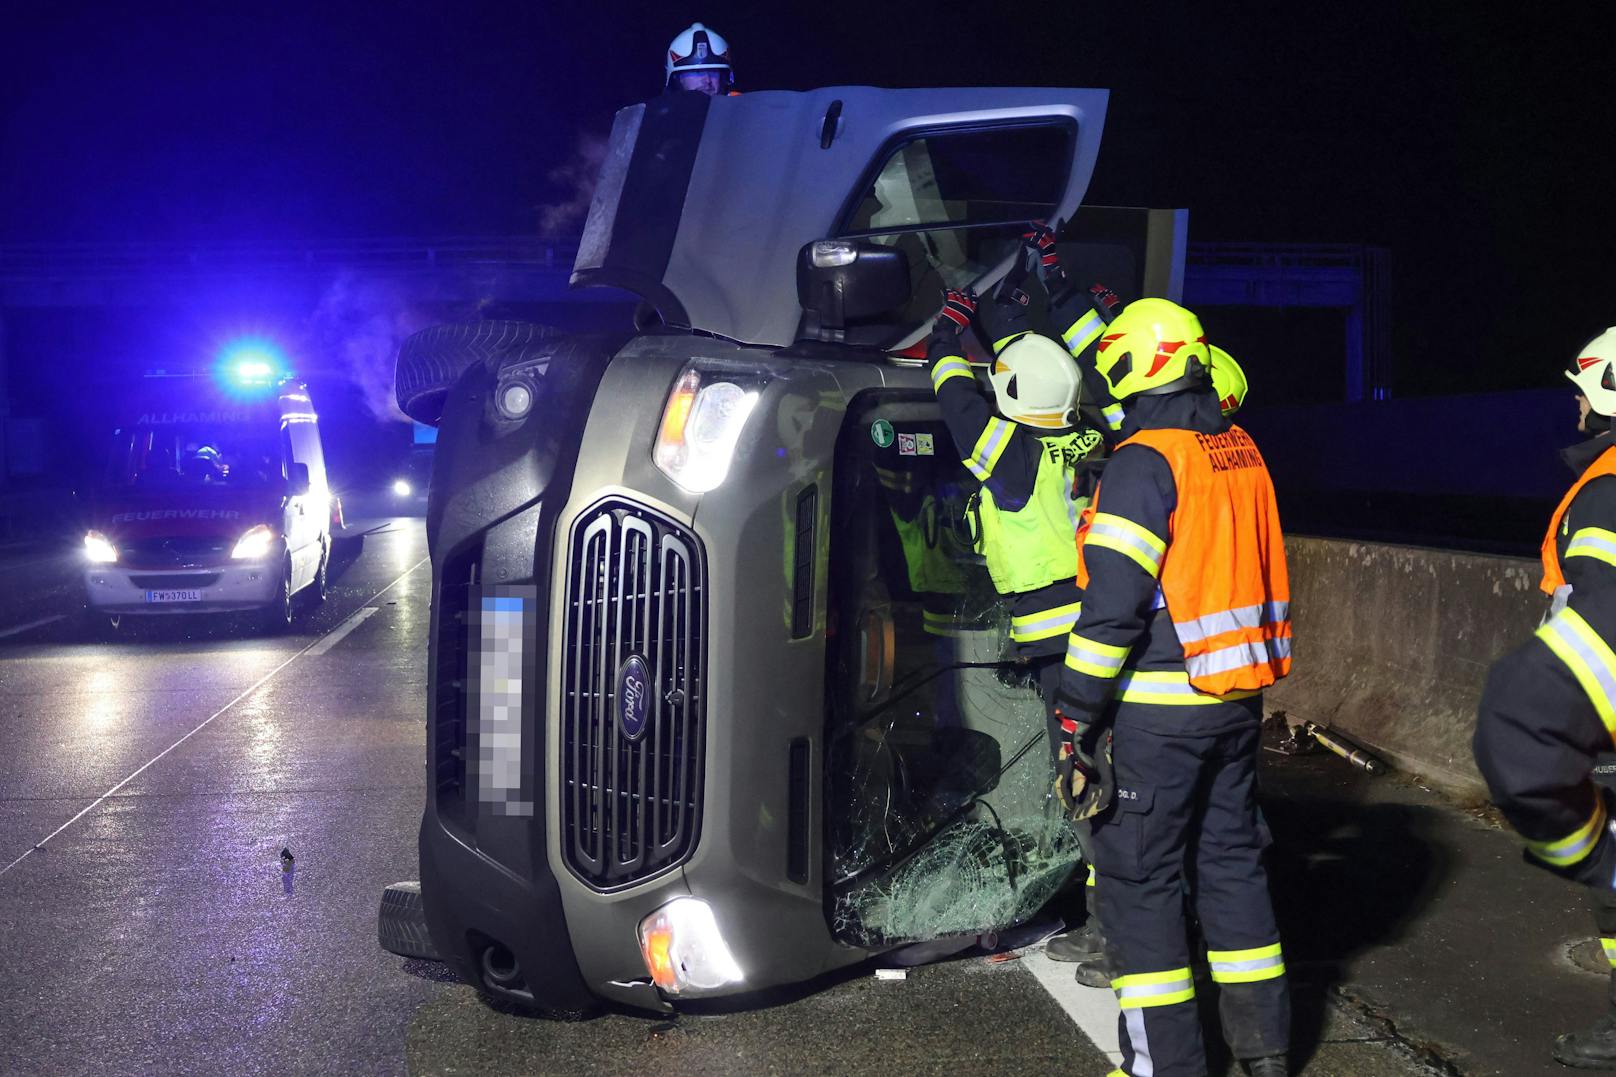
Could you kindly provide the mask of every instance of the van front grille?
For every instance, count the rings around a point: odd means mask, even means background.
[[[439,579],[435,627],[437,645],[433,650],[435,695],[431,701],[432,779],[440,817],[466,828],[471,824],[470,802],[467,797],[468,677],[472,600],[480,584],[482,550],[479,544],[451,554]]]
[[[566,865],[585,883],[601,891],[632,885],[685,861],[696,846],[701,813],[705,719],[705,570],[699,542],[688,530],[644,506],[610,499],[582,515],[570,534],[560,720],[562,841]]]

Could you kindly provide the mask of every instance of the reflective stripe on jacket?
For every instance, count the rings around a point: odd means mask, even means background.
[[[1224,434],[1203,434],[1181,429],[1143,429],[1122,444],[1143,444],[1160,454],[1170,466],[1178,496],[1167,542],[1129,520],[1100,512],[1085,518],[1078,548],[1102,547],[1122,553],[1159,581],[1169,615],[1184,653],[1189,683],[1197,690],[1219,696],[1262,689],[1288,674],[1291,660],[1290,596],[1282,533],[1271,479],[1256,445],[1240,427],[1234,425]],[[1087,560],[1079,553],[1078,587],[1088,586]]]
[[[1544,593],[1553,595],[1566,581],[1558,550],[1558,537],[1567,513],[1578,493],[1594,479],[1616,474],[1616,445],[1604,451],[1581,475],[1563,498],[1553,515],[1541,548],[1541,557],[1544,573],[1540,586]],[[1616,535],[1598,528],[1585,528],[1572,537],[1565,556],[1592,556],[1616,565]]]

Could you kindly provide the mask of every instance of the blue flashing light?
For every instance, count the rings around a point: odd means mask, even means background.
[[[250,339],[236,342],[223,350],[219,371],[220,378],[230,386],[242,390],[266,389],[276,384],[288,375],[287,365],[278,348],[264,340]]]

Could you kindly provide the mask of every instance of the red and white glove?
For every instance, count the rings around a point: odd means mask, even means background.
[[[1037,254],[1040,277],[1048,294],[1055,295],[1067,286],[1068,278],[1059,258],[1056,242],[1056,234],[1061,222],[1056,222],[1054,226],[1042,221],[1033,221],[1022,235],[1023,244]]]
[[[974,317],[978,306],[978,297],[974,292],[949,288],[944,291],[944,304],[932,328],[934,334],[951,334],[957,336],[963,333]]]

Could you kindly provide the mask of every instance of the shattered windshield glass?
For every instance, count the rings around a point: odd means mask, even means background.
[[[838,646],[832,652],[828,800],[833,927],[847,941],[869,946],[1002,929],[1032,918],[1070,877],[1081,853],[1053,791],[1053,767],[1042,702],[1031,670],[1015,662],[1009,641],[1009,613],[972,546],[969,519],[976,483],[958,462],[933,400],[915,394],[890,394],[850,416],[839,462],[832,558]]]

